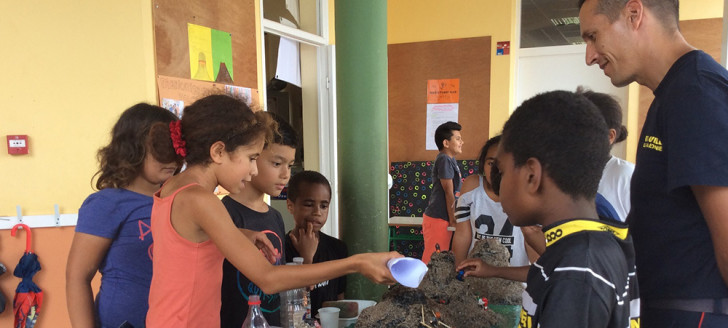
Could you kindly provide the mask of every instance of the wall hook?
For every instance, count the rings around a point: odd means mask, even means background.
[[[26,225],[21,223],[14,225],[11,231],[11,236],[15,236],[18,228],[23,228],[26,232],[27,237],[26,240],[26,248],[25,252],[30,254],[31,250],[32,240],[31,232],[31,229]]]

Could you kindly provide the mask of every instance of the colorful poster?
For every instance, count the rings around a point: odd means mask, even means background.
[[[225,85],[225,91],[226,93],[235,97],[245,99],[248,106],[252,105],[252,89],[243,87],[239,87],[231,85]]]
[[[438,126],[449,121],[458,122],[459,100],[459,79],[437,79],[427,81],[427,109],[426,132],[426,150],[438,150],[434,137],[435,131]]]
[[[230,32],[229,33],[193,24],[188,24],[188,36],[190,63],[190,78],[197,80],[225,83],[233,83],[233,78],[232,44]]]
[[[436,80],[428,80],[427,85],[427,104],[446,103],[459,103],[459,79],[438,79]]]
[[[162,98],[162,103],[161,107],[165,108],[166,109],[173,113],[180,119],[181,119],[183,113],[184,107],[184,101],[180,100],[173,99],[167,98]]]
[[[230,33],[213,29],[211,29],[212,53],[213,69],[216,82],[225,83],[232,83],[234,78],[233,73],[232,42],[232,37]]]

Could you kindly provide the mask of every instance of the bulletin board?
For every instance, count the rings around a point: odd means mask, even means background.
[[[488,138],[490,95],[491,57],[491,36],[398,44],[389,44],[388,49],[389,157],[391,162],[434,160],[438,150],[426,150],[427,98],[427,80],[444,79],[459,79],[459,100],[458,121],[463,127],[462,134],[465,144],[460,158],[476,158],[481,147]]]
[[[191,24],[229,33],[232,58],[231,80],[224,84],[250,88],[257,88],[257,54],[256,50],[257,38],[255,27],[255,0],[224,1],[218,0],[153,0],[154,37],[157,75],[169,77],[187,79],[191,79],[190,56],[190,50],[188,34],[188,24]]]
[[[254,110],[261,110],[259,102],[259,90],[251,88],[239,87],[218,83],[171,77],[161,75],[157,77],[158,95],[162,106],[169,109],[164,100],[171,99],[181,101],[181,108],[189,105],[199,99],[212,94],[228,94],[248,100],[248,105]]]

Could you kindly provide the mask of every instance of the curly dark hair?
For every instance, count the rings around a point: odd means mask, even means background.
[[[95,188],[99,190],[109,188],[123,188],[128,186],[140,173],[143,169],[144,159],[148,152],[157,160],[164,163],[174,162],[173,152],[153,152],[149,139],[151,127],[156,124],[168,125],[171,121],[176,121],[177,117],[169,111],[160,107],[144,103],[139,103],[129,108],[122,113],[111,132],[111,140],[108,145],[98,150],[97,157],[99,164],[99,169],[91,179],[96,179]],[[171,140],[167,140],[167,144],[171,145]]]
[[[597,106],[605,120],[609,129],[614,129],[616,132],[616,137],[614,141],[614,144],[624,141],[627,137],[628,133],[627,128],[622,123],[622,110],[621,106],[615,97],[605,93],[591,91],[580,86],[575,92],[584,96]]]
[[[273,139],[273,131],[277,130],[277,125],[270,116],[261,111],[254,112],[243,100],[225,94],[215,94],[200,99],[184,109],[181,121],[181,128],[182,138],[186,144],[186,155],[184,159],[187,165],[208,164],[212,161],[209,151],[211,146],[218,141],[223,142],[227,152],[232,153],[240,146],[250,145],[262,139],[267,143]],[[171,141],[169,125],[156,124],[151,131],[155,151],[174,151]]]
[[[331,197],[331,187],[329,182],[327,178],[320,173],[315,171],[302,171],[292,176],[289,182],[288,187],[288,198],[293,202],[295,202],[301,190],[303,184],[319,184],[325,186],[328,190]]]
[[[541,164],[545,173],[551,178],[562,191],[576,199],[582,197],[591,199],[595,197],[604,166],[609,158],[608,128],[599,111],[594,104],[582,95],[566,91],[554,91],[540,94],[523,102],[514,112],[505,124],[500,145],[503,152],[513,154],[515,167],[520,167],[530,158],[536,158]]]
[[[298,148],[299,144],[299,138],[297,133],[293,127],[280,116],[272,112],[266,112],[277,124],[277,129],[274,133],[272,143],[290,147],[293,148]]]

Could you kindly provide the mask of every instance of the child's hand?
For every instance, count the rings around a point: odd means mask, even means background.
[[[351,257],[357,258],[360,262],[357,271],[359,272],[367,278],[376,283],[392,285],[396,282],[392,276],[387,264],[390,259],[403,257],[403,255],[393,251],[392,252],[372,253],[365,253],[357,254]]]
[[[291,240],[294,247],[303,258],[305,264],[309,264],[313,263],[313,258],[317,249],[319,241],[319,236],[313,229],[313,224],[309,222],[307,225],[306,229],[302,228],[294,229],[290,234]]]
[[[254,231],[246,229],[240,229],[253,244],[261,251],[268,261],[272,264],[281,258],[280,252],[276,249],[274,247],[268,238],[265,233],[261,232]]]
[[[528,246],[532,247],[540,256],[545,251],[546,245],[545,238],[542,229],[541,225],[535,225],[531,226],[526,226],[520,227],[525,240]]]
[[[464,276],[471,276],[485,278],[493,277],[495,273],[493,271],[494,267],[486,263],[480,259],[474,258],[470,258],[461,262],[461,263],[456,269],[456,271],[464,270],[465,272]]]

